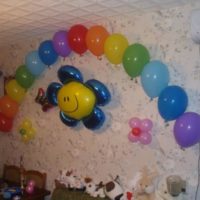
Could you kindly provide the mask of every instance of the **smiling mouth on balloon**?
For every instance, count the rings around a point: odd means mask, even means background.
[[[78,109],[78,100],[75,94],[74,96],[76,101],[76,105],[75,109],[71,110],[72,111],[68,110],[70,111],[62,110],[66,113],[72,113],[77,111]]]

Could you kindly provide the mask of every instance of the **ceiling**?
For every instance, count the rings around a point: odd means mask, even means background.
[[[6,0],[4,1],[0,1],[0,46],[8,45],[8,44],[22,40],[38,37],[50,33],[54,33],[54,32],[62,29],[67,30],[71,26],[78,23],[84,24],[86,25],[93,22],[106,19],[112,16],[126,16],[135,13],[139,11],[147,11],[158,10],[176,6],[184,4],[196,0],[55,0],[41,0],[37,1],[29,0]]]

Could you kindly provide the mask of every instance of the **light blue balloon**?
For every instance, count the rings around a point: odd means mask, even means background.
[[[154,60],[145,65],[145,66],[141,74],[141,80],[142,86],[146,94],[151,98],[153,98],[158,97],[163,89],[168,86],[169,80],[169,72],[167,66],[160,61],[156,60]]]
[[[47,68],[45,64],[40,60],[39,56],[38,51],[34,51],[30,52],[26,55],[25,60],[25,64],[31,73],[32,75],[37,76],[38,76]]]

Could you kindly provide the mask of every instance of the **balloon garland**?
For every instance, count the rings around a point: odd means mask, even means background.
[[[149,53],[145,46],[137,43],[129,45],[127,40],[122,34],[109,34],[107,30],[102,26],[98,25],[88,28],[80,24],[72,26],[68,31],[60,31],[56,32],[51,40],[42,41],[37,51],[33,51],[28,53],[25,58],[25,65],[21,66],[17,69],[15,78],[7,83],[5,87],[7,94],[0,99],[0,131],[4,132],[8,132],[11,130],[13,120],[18,110],[18,108],[27,90],[33,83],[36,78],[50,65],[54,64],[57,60],[58,56],[66,57],[73,51],[78,54],[82,55],[88,50],[98,58],[104,54],[109,61],[113,64],[118,64],[122,63],[127,74],[132,78],[134,78],[141,75],[141,80],[142,86],[146,94],[152,99],[158,97],[158,110],[162,118],[166,121],[176,120],[174,127],[174,135],[177,143],[182,147],[189,147],[199,142],[200,140],[199,128],[200,120],[200,115],[194,112],[185,112],[188,104],[188,98],[184,89],[178,86],[168,86],[169,82],[169,73],[166,65],[160,61],[150,61]]]

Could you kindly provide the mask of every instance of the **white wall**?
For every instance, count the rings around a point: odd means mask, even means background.
[[[28,90],[26,97],[21,106],[15,121],[12,134],[0,134],[0,145],[1,159],[0,168],[2,168],[4,162],[18,164],[20,155],[24,155],[25,168],[34,168],[46,171],[48,175],[48,189],[55,187],[53,181],[57,176],[59,170],[64,168],[71,169],[76,169],[80,175],[86,176],[90,176],[97,181],[101,180],[106,181],[109,179],[109,174],[114,176],[118,174],[124,183],[146,164],[150,168],[156,168],[162,174],[178,174],[187,179],[189,187],[188,195],[188,199],[194,199],[194,194],[197,184],[197,175],[198,145],[185,150],[181,150],[174,140],[173,133],[173,126],[174,122],[170,122],[170,125],[166,127],[158,112],[156,99],[151,102],[144,92],[138,78],[138,84],[131,80],[125,72],[122,66],[115,67],[104,58],[100,61],[88,52],[81,57],[73,53],[70,57],[60,61],[48,70],[37,80],[32,88]],[[98,23],[103,25],[110,31],[117,33],[121,33],[126,36],[130,43],[140,42],[146,46],[149,50],[151,55],[151,59],[159,59],[168,65],[170,73],[170,84],[175,84],[179,85],[185,89],[189,97],[189,105],[187,111],[192,111],[200,113],[199,101],[200,97],[199,89],[200,71],[199,46],[193,43],[190,36],[190,30],[189,17],[192,9],[200,7],[200,3],[191,6],[187,6],[146,14],[134,15],[127,19],[120,17],[116,17],[105,23]],[[112,96],[112,101],[102,109],[106,112],[107,121],[100,131],[93,132],[85,128],[82,124],[76,128],[70,128],[65,126],[59,118],[59,108],[54,108],[47,112],[42,111],[40,105],[34,102],[39,87],[46,89],[49,83],[58,80],[56,74],[59,67],[64,64],[71,64],[80,69],[84,76],[85,80],[93,78],[100,80],[110,89]],[[1,67],[5,75],[13,75],[19,65],[23,63],[26,54],[30,51],[35,49],[39,46],[40,42],[49,38],[45,36],[37,40],[27,41],[4,48],[0,55]],[[141,146],[137,144],[130,143],[126,137],[130,129],[127,121],[132,117],[149,118],[153,121],[154,125],[152,132],[153,136],[153,140],[151,144],[147,146]],[[31,119],[34,126],[37,130],[36,138],[28,144],[21,143],[18,127],[20,123],[25,117]]]

